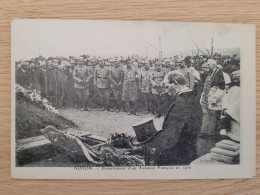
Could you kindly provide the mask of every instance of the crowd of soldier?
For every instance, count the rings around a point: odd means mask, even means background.
[[[172,101],[172,96],[170,96],[164,83],[165,76],[171,71],[176,69],[182,73],[186,78],[188,87],[197,91],[199,101],[207,75],[207,58],[198,56],[182,58],[177,56],[173,58],[157,59],[152,60],[131,58],[122,59],[116,58],[112,59],[92,58],[88,56],[83,56],[78,58],[71,57],[67,59],[55,58],[50,58],[46,59],[41,57],[27,61],[20,61],[16,63],[16,83],[22,86],[38,92],[43,97],[48,99],[55,107],[62,108],[71,106],[75,106],[84,111],[91,111],[91,109],[96,108],[98,104],[101,111],[106,110],[112,112],[114,111],[119,112],[122,110],[132,114],[138,115],[141,109],[145,114],[150,112],[156,115],[165,115],[169,106]],[[218,60],[224,62],[223,57]],[[228,67],[229,63],[224,67]],[[231,59],[225,59],[226,61]]]

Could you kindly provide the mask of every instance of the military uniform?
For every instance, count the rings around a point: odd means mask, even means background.
[[[132,112],[137,115],[139,114],[135,112],[135,107],[133,103],[137,98],[137,88],[136,75],[138,74],[137,71],[131,68],[130,69],[126,68],[124,71],[123,78],[123,85],[122,100],[128,102],[129,102],[129,115]]]
[[[122,88],[121,86],[123,74],[123,70],[119,67],[115,67],[111,68],[109,76],[110,76],[110,84],[114,98],[114,99],[116,103],[117,108],[117,112],[119,111],[121,106],[120,107],[120,102],[122,95]]]
[[[46,70],[47,78],[47,91],[46,89],[47,93],[46,96],[49,101],[56,106],[57,102],[56,100],[57,90],[57,76],[56,72],[57,73],[55,68],[53,67],[51,67]]]
[[[95,89],[94,82],[94,78],[95,66],[93,65],[88,64],[88,68],[87,66],[90,75],[89,86],[89,100],[91,101],[91,105],[93,105],[95,100],[99,98],[96,97],[98,97],[97,92]]]
[[[109,73],[109,69],[106,67],[100,67],[100,66],[96,68],[94,72],[94,84],[97,88],[98,89],[98,93],[100,97],[102,104],[103,107],[102,110],[107,109],[109,110],[109,106],[110,90],[111,90],[110,88]]]
[[[151,89],[151,84],[150,79],[151,81],[151,76],[152,76],[150,71],[149,70],[145,70],[141,72],[140,82],[141,92],[144,93],[150,93]]]
[[[74,69],[73,72],[74,87],[75,91],[78,96],[80,102],[79,102],[82,107],[82,109],[89,110],[87,107],[87,99],[89,95],[89,87],[88,87],[90,76],[88,69],[84,66],[77,65]]]
[[[142,95],[141,90],[141,77],[142,71],[141,67],[137,67],[139,68],[136,68],[137,73],[136,77],[137,87],[138,85],[137,94],[137,99],[141,99]]]
[[[17,68],[16,73],[16,83],[23,87],[28,87],[29,83],[28,76],[28,71],[22,68]]]
[[[163,70],[165,74],[164,82],[163,82],[162,86],[160,100],[161,98],[161,104],[159,113],[164,116],[165,116],[171,104],[172,104],[173,98],[174,97],[170,96],[166,90],[166,88],[165,83],[169,82],[166,80],[166,76],[171,70],[169,66],[165,66]]]
[[[166,66],[166,68],[165,66],[163,70],[165,73],[165,75],[169,73],[171,70],[172,69],[168,66]]]
[[[110,85],[115,99],[117,100],[121,98],[121,85],[123,73],[122,69],[119,66],[118,68],[114,67],[110,70]]]
[[[47,74],[45,69],[40,68],[38,69],[38,73],[40,88],[40,92],[42,97],[46,98],[47,93],[46,89],[47,91]]]
[[[150,99],[151,84],[150,79],[151,81],[151,72],[148,70],[144,70],[141,72],[140,79],[140,83],[141,93],[144,99],[145,107],[146,110],[145,113],[148,113],[151,101],[150,103]]]
[[[40,86],[38,74],[38,69],[36,68],[32,68],[28,69],[27,73],[29,85],[32,90],[36,90],[39,94],[40,90]]]
[[[131,68],[132,69],[127,69],[124,71],[123,78],[124,78],[123,89],[122,100],[127,101],[135,101],[137,98],[137,90],[136,75],[138,74],[137,71]]]
[[[67,78],[63,70],[57,70],[57,106],[60,107],[64,107],[65,105],[64,96],[65,98],[65,91]]]
[[[66,104],[73,105],[73,103],[76,103],[73,100],[75,99],[74,88],[73,72],[72,68],[67,68],[69,69],[64,70],[65,78],[66,76],[65,89],[65,100]]]
[[[164,79],[165,75],[165,72],[161,70],[159,71],[155,69],[152,74],[151,79],[152,90],[153,102],[153,110],[154,114],[158,114],[156,113],[162,114],[162,102],[163,104],[162,96],[160,96],[166,92],[164,87],[162,87],[162,83]]]
[[[186,83],[187,87],[188,87],[193,90],[194,88],[195,83],[195,79],[194,75],[189,71],[191,70],[185,69],[180,69],[179,67],[178,71],[182,73],[184,75],[187,85]]]
[[[164,71],[160,71],[154,70],[153,74],[152,72],[151,80],[152,90],[152,94],[160,95],[162,92],[162,88],[160,86],[162,82],[163,81],[165,76],[165,72]]]

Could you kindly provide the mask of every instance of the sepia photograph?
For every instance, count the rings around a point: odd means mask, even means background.
[[[255,173],[255,26],[242,24],[164,22],[146,21],[75,20],[39,20],[17,19],[12,21],[12,143],[12,174],[14,178],[63,179],[188,179],[211,178],[232,178],[253,177]]]

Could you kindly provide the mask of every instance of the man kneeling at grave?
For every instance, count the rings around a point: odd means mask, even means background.
[[[133,145],[141,147],[143,149],[145,160],[145,165],[151,166],[154,165],[160,166],[165,165],[189,165],[196,157],[196,139],[201,126],[201,108],[195,97],[196,96],[195,92],[187,87],[185,78],[179,71],[173,71],[167,74],[166,85],[170,95],[172,94],[173,100],[169,108],[163,123],[162,130],[156,131],[152,118],[142,122],[140,122],[133,127],[137,136],[132,140]]]

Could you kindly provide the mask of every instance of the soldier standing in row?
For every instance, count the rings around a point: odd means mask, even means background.
[[[109,107],[110,95],[110,90],[109,73],[109,68],[104,65],[104,60],[100,61],[99,66],[95,69],[94,76],[94,84],[98,91],[99,96],[101,100],[102,106],[101,111],[107,110],[113,112],[113,110]]]
[[[88,106],[88,102],[87,102],[89,95],[89,88],[88,86],[90,78],[90,75],[87,68],[84,66],[83,65],[83,58],[80,58],[78,62],[78,65],[74,68],[73,73],[74,85],[75,91],[78,97],[80,105],[81,105],[81,111],[91,111],[90,107],[89,109]]]
[[[28,72],[29,88],[32,90],[36,90],[37,93],[40,93],[40,88],[39,77],[39,73],[38,68],[37,68],[35,63],[33,62],[30,63],[30,69],[29,67]]]
[[[47,78],[47,92],[46,96],[49,101],[55,106],[57,106],[56,96],[57,92],[57,82],[56,67],[56,63],[54,63],[52,58],[49,58],[47,61],[47,68],[46,72]]]
[[[195,82],[195,78],[193,74],[192,75],[190,71],[189,70],[190,66],[191,66],[190,62],[188,58],[184,58],[186,59],[179,59],[177,62],[177,70],[183,74],[186,80],[187,84],[186,83],[187,87],[188,87],[193,90],[194,88]]]
[[[29,85],[28,74],[28,67],[26,63],[27,62],[21,62],[21,63],[20,67],[19,65],[16,71],[16,83],[23,87],[27,87]]]
[[[67,78],[65,72],[65,68],[66,68],[64,63],[66,62],[63,62],[63,64],[59,64],[56,71],[57,78],[56,83],[57,81],[57,92],[56,96],[57,100],[57,107],[63,108],[65,105],[65,91]]]
[[[145,105],[145,113],[146,115],[149,111],[151,101],[150,100],[150,96],[151,82],[150,84],[151,77],[151,73],[149,69],[149,65],[147,64],[145,64],[145,67],[143,71],[141,72],[140,79],[141,93],[143,97]]]
[[[136,70],[132,68],[132,65],[129,60],[125,63],[127,63],[127,67],[124,71],[123,74],[123,82],[124,80],[123,87],[122,100],[129,103],[129,110],[128,114],[130,115],[132,113],[136,115],[137,116],[139,116],[138,111],[137,113],[135,107],[134,102],[136,101],[137,97],[137,86],[136,75],[138,74]]]
[[[162,65],[162,72],[164,72],[164,79],[161,83],[161,90],[160,101],[160,105],[159,107],[160,109],[158,117],[162,115],[165,116],[167,111],[170,106],[172,102],[172,96],[170,96],[167,92],[165,83],[169,82],[165,79],[167,79],[167,76],[166,76],[171,70],[169,63],[164,61]]]
[[[158,114],[161,115],[162,109],[161,110],[162,104],[161,96],[162,94],[164,89],[162,87],[163,81],[165,76],[165,72],[161,70],[161,62],[159,61],[155,64],[155,68],[152,74],[151,79],[152,90],[153,102],[153,114],[158,115]]]
[[[94,102],[95,99],[97,95],[94,84],[94,78],[95,66],[96,62],[93,60],[89,60],[87,64],[87,68],[89,72],[90,76],[89,85],[88,84],[89,88],[89,101],[92,106],[93,106]]]
[[[119,112],[121,108],[121,96],[122,98],[121,92],[122,88],[121,85],[123,74],[123,72],[119,65],[119,63],[120,62],[116,61],[114,62],[114,66],[111,68],[109,76],[110,76],[110,84],[112,91],[114,99],[116,106],[117,107],[116,112]]]
[[[64,90],[65,96],[65,101],[67,107],[69,105],[72,106],[74,102],[73,100],[75,96],[74,93],[74,88],[73,71],[73,64],[68,61],[65,61],[64,64],[65,68],[64,66],[64,72],[66,80],[65,82],[65,86],[66,86]]]
[[[39,61],[38,64],[39,70],[38,68],[39,75],[40,91],[42,97],[46,98],[47,92],[47,80],[46,65],[46,60],[41,60],[43,61]]]

